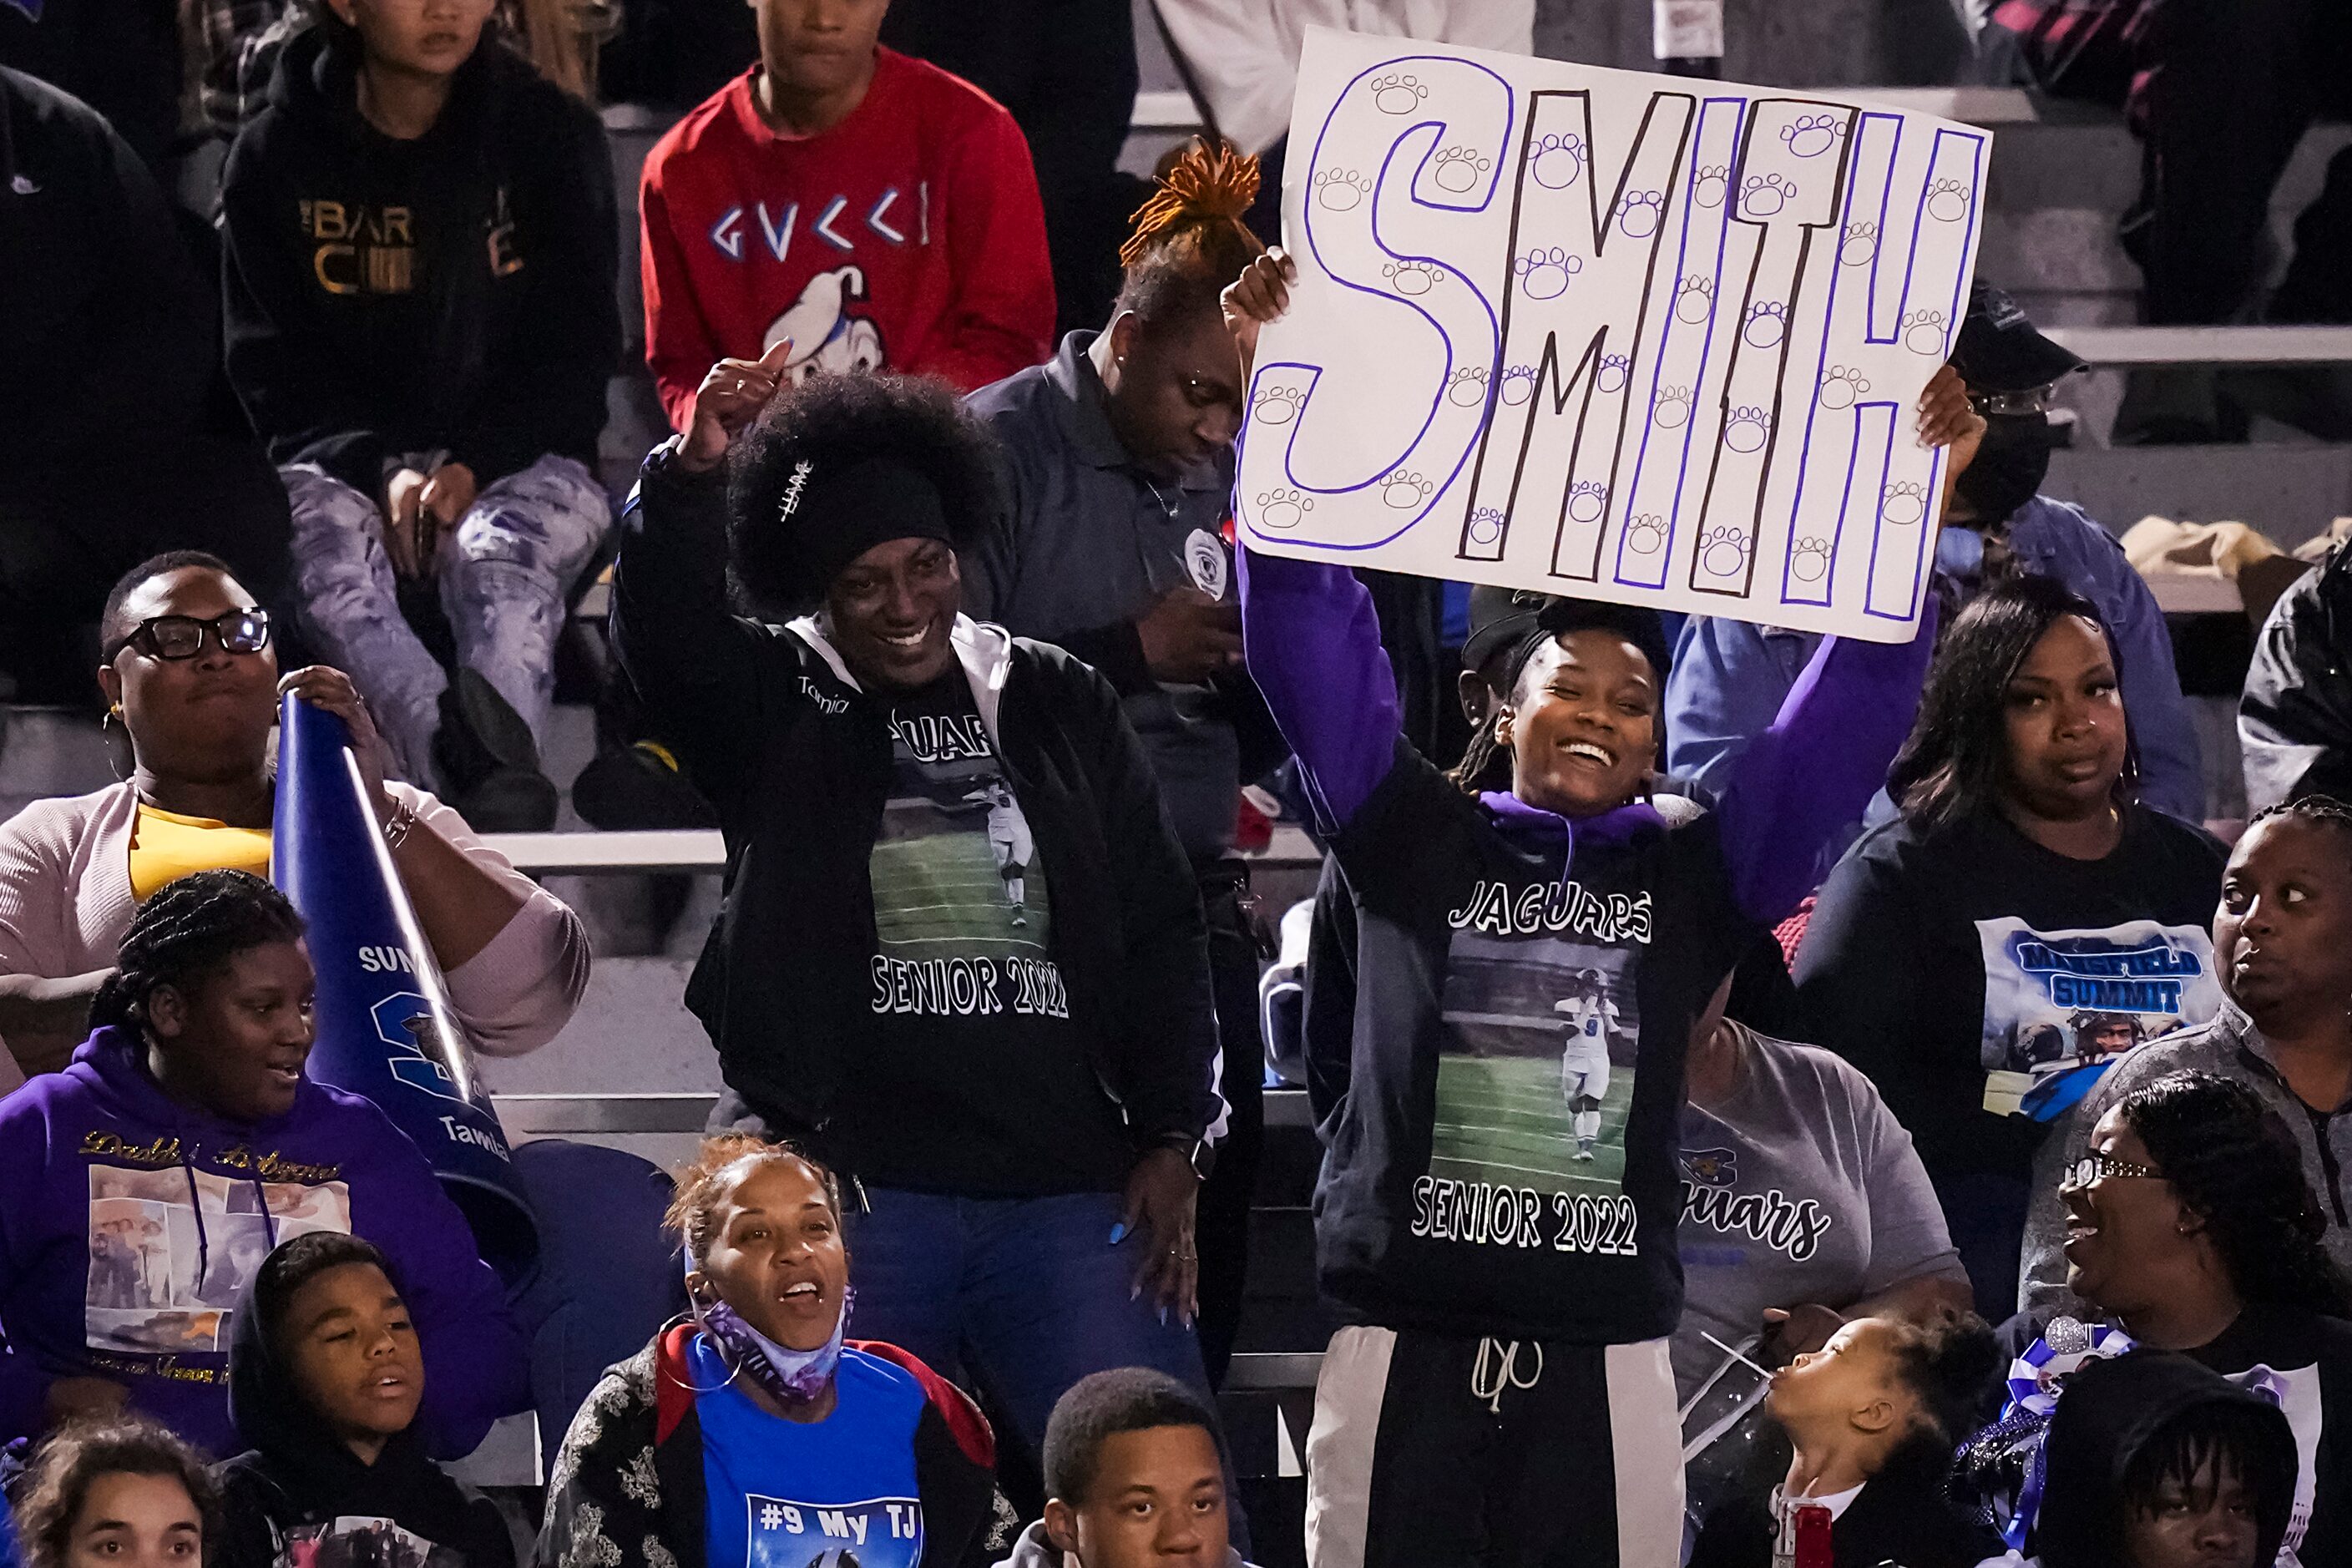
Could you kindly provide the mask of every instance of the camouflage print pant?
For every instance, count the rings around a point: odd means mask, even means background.
[[[551,706],[554,649],[564,615],[565,595],[611,524],[609,500],[588,468],[570,458],[548,456],[481,489],[472,508],[439,542],[436,575],[460,661],[483,674],[539,735]],[[378,502],[310,465],[297,464],[280,469],[291,503],[296,595],[304,625],[324,659],[351,675],[407,780],[438,789],[431,752],[447,677],[401,615]]]

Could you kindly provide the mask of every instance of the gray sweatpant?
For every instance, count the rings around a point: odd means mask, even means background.
[[[436,575],[460,661],[481,673],[541,737],[551,704],[554,647],[562,628],[566,593],[611,525],[610,501],[590,470],[575,459],[551,455],[486,486],[436,552]],[[448,677],[401,616],[379,503],[310,464],[280,468],[291,504],[296,597],[305,628],[324,659],[351,675],[406,780],[439,791],[431,751]]]

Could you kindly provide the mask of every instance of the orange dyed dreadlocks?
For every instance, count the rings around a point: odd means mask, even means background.
[[[1244,242],[1249,256],[1262,253],[1265,247],[1242,220],[1257,195],[1260,180],[1258,160],[1221,141],[1213,148],[1198,137],[1157,181],[1154,193],[1131,216],[1132,232],[1119,254],[1125,268],[1134,268],[1160,244],[1189,230],[1202,230],[1198,242],[1205,251],[1230,236]]]

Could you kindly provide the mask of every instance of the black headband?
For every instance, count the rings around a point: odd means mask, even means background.
[[[791,563],[793,575],[814,595],[822,595],[845,569],[872,547],[898,539],[919,538],[956,543],[939,489],[928,475],[893,458],[876,456],[836,466],[803,459],[792,466],[775,508],[774,523],[783,535],[782,554]]]

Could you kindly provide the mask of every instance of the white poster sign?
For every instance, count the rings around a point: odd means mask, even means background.
[[[1944,458],[1916,445],[1916,401],[1948,353],[1968,298],[1991,140],[1985,131],[1853,100],[1612,70],[1314,29],[1303,54],[1283,192],[1285,231],[1300,269],[1289,314],[1261,335],[1244,429],[1235,505],[1246,540],[1261,551],[1896,641],[1912,633],[1932,562]]]

